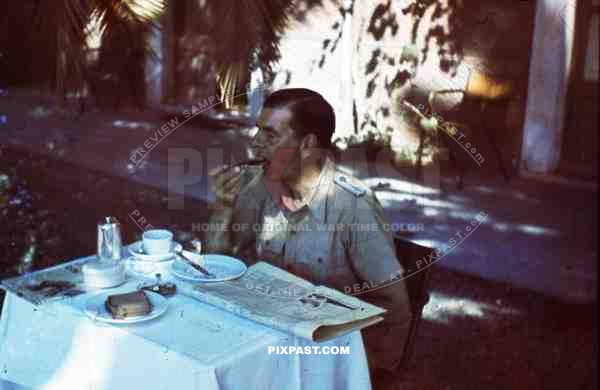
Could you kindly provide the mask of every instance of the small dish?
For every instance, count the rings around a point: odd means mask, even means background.
[[[176,252],[182,250],[182,245],[174,241],[172,242],[170,251],[166,253],[162,254],[148,254],[143,251],[143,241],[138,241],[128,246],[129,253],[134,256],[136,261],[137,260],[155,262],[167,261],[172,259]]]
[[[174,259],[170,259],[165,261],[147,261],[141,260],[133,256],[130,256],[123,260],[126,272],[135,276],[143,276],[154,275],[157,273],[165,274],[169,272],[169,267],[170,263]]]
[[[97,289],[112,288],[120,285],[126,282],[125,268],[121,262],[109,261],[94,261],[86,263],[82,266],[83,282],[86,289]]]

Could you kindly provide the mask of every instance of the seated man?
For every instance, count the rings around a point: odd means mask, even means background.
[[[208,251],[233,254],[247,260],[258,259],[266,261],[315,283],[353,294],[388,310],[384,321],[363,331],[371,370],[382,367],[392,371],[400,358],[408,332],[411,317],[406,287],[398,275],[402,269],[396,257],[392,235],[381,226],[386,222],[381,205],[366,187],[350,176],[342,175],[348,186],[335,181],[339,174],[328,150],[335,125],[335,116],[332,108],[319,93],[306,89],[284,89],[271,94],[266,100],[257,124],[258,130],[254,143],[258,151],[257,158],[267,160],[266,168],[254,167],[241,170],[237,167],[219,167],[210,172],[214,179],[213,188],[221,207],[213,216],[211,223],[236,223],[240,226],[263,225],[262,229],[228,229],[207,237]],[[395,283],[389,283],[392,274],[396,275]]]

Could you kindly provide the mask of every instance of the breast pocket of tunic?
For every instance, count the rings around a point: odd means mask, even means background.
[[[310,272],[315,282],[323,283],[330,278],[331,274],[335,272],[336,267],[339,260],[335,249],[335,245],[331,245],[334,241],[334,235],[328,232],[309,231],[311,232],[299,232],[295,234],[294,241],[295,250],[293,254],[295,266],[302,269],[305,272]]]
[[[258,260],[263,261],[267,261],[272,264],[281,268],[285,268],[284,256],[286,249],[286,238],[279,235],[269,235],[267,236],[263,236],[258,238],[256,245]]]

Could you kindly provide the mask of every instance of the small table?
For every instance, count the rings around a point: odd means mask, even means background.
[[[322,343],[316,343],[283,333],[208,305],[181,294],[169,298],[169,309],[161,317],[142,323],[127,325],[115,325],[98,322],[87,317],[82,310],[86,301],[95,291],[72,297],[66,297],[37,305],[7,290],[0,322],[0,383],[5,380],[36,389],[153,389],[193,389],[204,390],[233,389],[322,389],[367,390],[371,388],[369,373],[362,337],[359,331]],[[349,347],[350,354],[268,354],[269,346],[320,347],[321,352],[325,346]],[[114,289],[115,293],[134,290],[141,278],[130,275],[126,284]],[[185,282],[165,276],[166,280],[174,281],[179,285]],[[67,267],[71,262],[56,267]]]

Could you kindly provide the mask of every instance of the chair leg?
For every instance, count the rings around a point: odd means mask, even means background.
[[[452,161],[453,168],[455,168],[458,172],[456,176],[455,175],[456,186],[457,190],[462,190],[463,188],[463,184],[465,171],[466,169],[465,168],[459,161],[456,157],[455,153],[449,149],[449,156],[451,163]]]
[[[510,180],[510,176],[505,166],[503,158],[501,153],[495,140],[495,135],[494,137],[493,131],[485,131],[488,137],[488,139],[494,151],[499,167],[500,170],[506,182]]]
[[[461,169],[460,173],[459,174],[456,178],[456,186],[457,190],[462,191],[464,187],[464,169]]]
[[[464,176],[466,168],[461,164],[460,165],[460,160],[456,156],[456,155],[450,146],[448,140],[442,135],[439,139],[439,144],[444,146],[448,150],[449,158],[450,162],[451,162],[454,169],[458,170],[458,174],[455,176],[456,182],[456,187],[459,191],[463,189]]]
[[[422,293],[420,306],[420,310],[418,312],[418,316],[414,317],[411,324],[409,332],[408,341],[405,345],[401,362],[399,367],[405,367],[410,359],[421,319],[422,319],[424,307],[429,303],[430,299],[430,294],[426,293]],[[429,284],[431,277],[432,268],[425,269],[425,274],[422,283],[423,289],[426,289]]]
[[[419,140],[419,145],[417,151],[416,171],[415,176],[417,183],[421,183],[423,179],[423,171],[422,160],[423,152],[425,141],[425,134],[424,130],[420,129]]]
[[[407,342],[406,342],[400,364],[399,365],[400,368],[406,368],[407,365],[411,357],[416,336],[419,325],[422,315],[422,308],[421,312],[417,318],[413,318],[407,338]]]
[[[480,108],[480,112],[481,118],[480,123],[482,131],[485,133],[494,151],[497,161],[500,170],[505,180],[505,181],[509,181],[510,177],[504,163],[501,152],[499,149],[494,136],[493,131],[486,131],[487,127],[485,124],[485,115],[487,104],[483,102]]]

